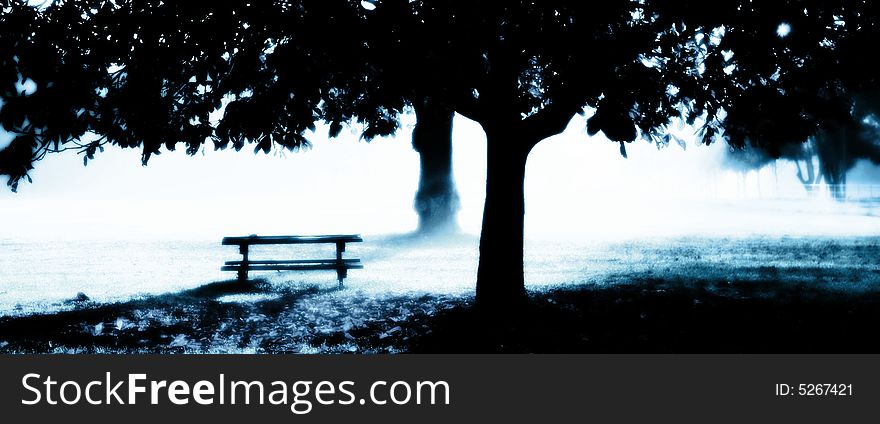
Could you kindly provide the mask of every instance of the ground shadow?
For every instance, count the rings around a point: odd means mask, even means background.
[[[760,272],[759,278],[733,281],[648,278],[644,275],[626,275],[626,283],[607,285],[591,284],[531,292],[529,305],[512,316],[502,317],[475,309],[471,297],[432,293],[372,294],[330,286],[277,285],[258,280],[243,284],[232,281],[212,283],[190,290],[107,305],[84,304],[69,312],[0,319],[0,352],[124,353],[129,352],[172,353],[179,352],[342,353],[467,353],[877,353],[879,345],[876,330],[880,324],[880,293],[876,289],[842,290],[836,285],[783,283]],[[258,300],[228,302],[224,298],[253,295]]]
[[[873,292],[848,293],[813,289],[802,286],[777,287],[770,283],[742,282],[725,282],[717,285],[687,286],[657,279],[649,284],[632,284],[610,287],[585,286],[533,294],[531,303],[519,316],[500,322],[496,317],[486,316],[473,308],[453,308],[432,318],[429,325],[433,331],[413,341],[407,350],[414,352],[454,353],[469,352],[569,353],[576,352],[605,353],[876,353],[880,344],[876,333],[880,320],[880,294]],[[739,286],[736,295],[731,295],[732,285]]]
[[[295,289],[274,287],[264,280],[232,281],[211,282],[199,287],[178,292],[138,298],[129,301],[105,304],[97,304],[81,299],[74,299],[74,309],[55,313],[0,318],[0,351],[29,353],[34,352],[171,352],[198,349],[198,340],[209,340],[224,332],[229,321],[245,321],[256,315],[272,318],[292,305],[303,296],[338,291],[337,285],[321,287],[310,285]],[[225,296],[265,294],[253,302],[225,302],[220,300]],[[234,331],[240,331],[245,344],[248,340],[247,333],[240,327]]]

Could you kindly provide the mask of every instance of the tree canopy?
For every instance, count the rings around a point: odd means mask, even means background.
[[[247,141],[255,144],[255,150],[268,152],[274,145],[294,149],[308,144],[305,135],[320,119],[330,123],[332,132],[338,133],[344,123],[356,120],[366,123],[364,136],[369,138],[395,130],[397,121],[383,109],[401,109],[403,104],[373,104],[374,99],[365,95],[368,82],[363,40],[346,35],[358,32],[364,11],[349,1],[308,0],[299,2],[113,1],[55,2],[40,11],[19,1],[4,6],[0,22],[3,77],[0,123],[17,137],[0,154],[0,173],[9,174],[12,188],[44,154],[71,148],[82,150],[88,160],[105,144],[142,148],[144,163],[164,146],[171,151],[181,144],[192,154],[211,141],[215,148],[242,148]],[[21,81],[31,81],[37,88],[32,94],[20,91]]]
[[[17,137],[0,155],[0,172],[9,175],[12,188],[45,153],[71,148],[82,149],[89,159],[104,144],[142,148],[145,162],[163,146],[171,150],[181,143],[192,154],[210,140],[217,149],[253,142],[257,150],[269,151],[273,145],[295,149],[308,143],[304,135],[323,119],[336,134],[347,121],[365,122],[365,138],[394,133],[405,105],[427,96],[438,98],[456,111],[480,122],[526,116],[530,129],[549,136],[583,107],[596,108],[588,123],[591,134],[601,131],[612,141],[631,141],[641,136],[664,143],[663,130],[672,117],[702,123],[702,139],[709,144],[719,135],[738,148],[751,142],[778,156],[783,144],[802,141],[825,126],[850,120],[854,93],[872,93],[877,83],[868,52],[877,33],[876,6],[872,2],[834,1],[716,1],[711,6],[695,1],[610,1],[599,5],[561,0],[503,2],[382,0],[369,9],[355,0],[235,1],[64,1],[37,8],[22,1],[6,0],[0,17],[1,125]],[[36,91],[23,95],[22,81],[33,81]],[[226,103],[222,116],[210,119]],[[83,143],[87,132],[98,137]]]

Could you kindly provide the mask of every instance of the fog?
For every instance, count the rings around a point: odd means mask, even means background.
[[[72,151],[46,157],[32,173],[34,184],[22,183],[18,193],[0,190],[0,240],[143,240],[166,239],[218,240],[226,235],[351,233],[372,234],[396,234],[414,231],[418,221],[412,205],[418,179],[418,157],[409,144],[414,119],[407,117],[398,136],[362,142],[355,127],[335,139],[327,139],[325,127],[316,129],[312,148],[298,152],[276,151],[268,155],[254,154],[247,145],[242,152],[206,150],[190,158],[183,151],[165,152],[141,167],[139,151],[110,147],[84,167],[81,156]],[[541,142],[529,156],[526,181],[526,238],[618,239],[661,236],[770,234],[781,235],[827,235],[872,234],[880,232],[875,203],[833,201],[825,195],[809,197],[797,178],[794,164],[784,161],[763,169],[744,173],[723,166],[726,147],[724,142],[702,147],[693,140],[691,128],[677,128],[685,148],[674,143],[662,149],[641,140],[626,146],[628,159],[620,156],[619,147],[600,136],[587,137],[582,117],[576,117],[563,134]],[[459,223],[464,233],[479,234],[485,186],[485,136],[477,124],[457,115],[453,132],[455,177],[461,199]],[[850,174],[849,183],[864,188],[865,197],[880,197],[880,189],[871,184],[880,177],[875,166],[860,162]]]
[[[141,167],[139,151],[109,147],[84,168],[81,156],[71,152],[49,156],[35,166],[32,184],[22,183],[18,193],[0,191],[0,316],[70,309],[81,292],[96,302],[111,302],[190,289],[233,277],[219,270],[223,261],[238,258],[237,249],[219,244],[224,235],[361,233],[366,242],[351,245],[348,254],[364,260],[365,269],[351,272],[345,289],[327,299],[348,304],[362,298],[414,292],[466,297],[472,293],[478,259],[477,238],[470,236],[428,240],[395,236],[414,232],[418,220],[412,206],[418,180],[418,156],[410,146],[411,117],[397,137],[363,142],[354,128],[333,141],[325,138],[326,129],[318,128],[311,149],[298,152],[206,151],[191,157],[180,151],[163,153]],[[789,161],[743,173],[727,166],[726,145],[699,146],[688,134],[689,128],[679,129],[685,148],[674,143],[662,150],[646,142],[629,143],[625,160],[617,143],[584,134],[584,118],[574,118],[564,133],[538,144],[527,162],[525,277],[530,290],[569,284],[618,284],[622,275],[660,270],[669,275],[715,272],[718,280],[759,263],[787,269],[828,259],[841,274],[862,269],[873,257],[827,258],[839,249],[814,236],[868,236],[880,233],[878,202],[877,167],[862,163],[851,172],[849,181],[861,188],[865,200],[837,201],[821,192],[808,196]],[[461,202],[459,223],[463,233],[479,234],[485,186],[485,137],[478,125],[458,116],[454,123],[454,169]],[[335,273],[260,273],[284,290],[307,284],[336,288]],[[332,251],[292,251],[285,246],[252,252],[257,257],[332,255]],[[816,279],[811,267],[786,272],[791,278]],[[872,239],[839,239],[858,248]],[[778,236],[811,236],[793,241]]]

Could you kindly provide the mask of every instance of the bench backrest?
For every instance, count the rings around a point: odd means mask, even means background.
[[[271,244],[306,244],[313,243],[362,242],[363,240],[360,235],[352,234],[354,235],[329,235],[307,236],[260,236],[224,237],[222,241],[222,245],[248,245]]]

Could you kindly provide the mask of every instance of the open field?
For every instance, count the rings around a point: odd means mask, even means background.
[[[54,251],[68,254],[51,268],[61,253],[10,270],[5,264],[0,296],[4,317],[0,319],[0,352],[444,352],[455,351],[562,352],[877,352],[880,317],[880,237],[771,237],[655,239],[623,242],[529,242],[526,247],[526,278],[533,304],[517,319],[505,320],[480,316],[471,308],[477,257],[477,238],[463,235],[437,244],[410,237],[377,237],[351,249],[349,255],[363,259],[367,269],[352,271],[343,289],[336,286],[333,272],[253,274],[259,278],[242,286],[216,271],[223,259],[235,259],[236,252],[213,243],[84,244],[78,250],[60,246]],[[35,252],[41,247],[22,243],[11,248]],[[316,252],[296,251],[299,256]]]

